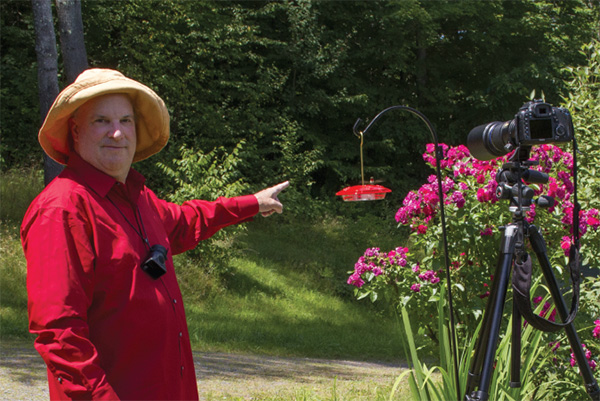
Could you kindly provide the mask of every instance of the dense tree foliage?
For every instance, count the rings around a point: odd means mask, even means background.
[[[533,91],[555,105],[567,96],[564,66],[579,67],[587,61],[578,50],[598,35],[599,4],[598,0],[540,1],[359,1],[345,2],[323,1],[191,1],[99,0],[82,4],[86,45],[90,66],[115,68],[149,85],[163,97],[172,115],[172,140],[164,152],[138,166],[162,190],[172,192],[174,183],[154,164],[158,161],[173,167],[183,145],[193,154],[221,147],[236,151],[241,171],[252,188],[289,177],[295,185],[291,195],[300,200],[307,197],[327,197],[348,182],[359,179],[359,142],[351,131],[357,117],[367,120],[388,106],[402,104],[420,109],[435,124],[441,141],[450,144],[462,143],[470,128],[492,120],[509,120]],[[39,118],[35,109],[35,58],[30,6],[27,1],[2,1],[2,169],[31,162],[33,153]],[[392,113],[364,138],[366,175],[385,178],[400,199],[407,188],[422,179],[421,153],[431,137],[421,121],[400,112]]]

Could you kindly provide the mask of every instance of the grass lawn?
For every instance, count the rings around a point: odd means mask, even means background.
[[[366,227],[373,227],[373,221],[351,223],[334,220],[316,223],[286,223],[275,216],[251,223],[241,239],[241,252],[230,261],[223,286],[227,289],[202,300],[187,302],[188,323],[193,344],[197,349],[259,353],[275,355],[398,361],[402,356],[398,325],[394,316],[379,311],[366,300],[359,302],[353,299],[352,288],[345,283],[349,271],[367,246],[375,246],[381,239],[385,246],[394,241],[387,237],[382,240],[377,233],[365,233]],[[188,287],[189,279],[187,269],[182,284],[184,292],[193,301],[193,285]]]

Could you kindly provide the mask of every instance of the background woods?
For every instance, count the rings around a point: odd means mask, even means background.
[[[350,130],[357,117],[366,120],[388,105],[403,104],[420,109],[436,125],[441,141],[450,144],[462,143],[470,128],[488,121],[510,119],[533,90],[549,102],[557,105],[565,91],[563,67],[584,64],[579,48],[598,35],[599,1],[462,1],[288,2],[242,1],[97,1],[82,1],[83,32],[90,67],[113,67],[151,86],[164,98],[172,116],[172,139],[166,151],[138,166],[163,193],[177,189],[155,162],[174,168],[173,160],[181,158],[183,147],[190,154],[209,153],[219,146],[227,156],[236,149],[236,167],[249,187],[256,188],[285,177],[292,180],[291,202],[298,209],[308,199],[328,199],[347,182],[360,179],[358,142]],[[35,142],[39,121],[32,5],[29,1],[7,0],[0,5],[2,22],[2,170],[41,162],[41,151]],[[365,141],[365,174],[393,183],[395,202],[424,178],[421,157],[428,135],[421,122],[403,114],[391,115]],[[70,79],[63,48],[59,53],[58,77],[61,89]],[[62,33],[59,49],[67,45]],[[56,17],[57,32],[63,32]]]

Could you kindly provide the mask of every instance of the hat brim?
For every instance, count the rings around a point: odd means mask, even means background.
[[[46,154],[59,163],[66,164],[71,151],[69,143],[69,119],[78,108],[91,99],[102,95],[121,93],[130,96],[136,117],[136,150],[132,162],[143,160],[160,151],[168,141],[170,132],[169,125],[170,121],[168,111],[163,101],[153,90],[142,84],[126,77],[117,71],[106,69],[91,69],[83,72],[74,83],[65,88],[57,97],[49,111],[38,135],[39,141]]]

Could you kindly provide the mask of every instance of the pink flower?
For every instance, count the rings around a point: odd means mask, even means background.
[[[570,178],[572,174],[570,174],[564,171],[559,171],[557,175],[561,180],[562,181],[566,191],[571,194],[574,190],[574,186]]]
[[[532,223],[533,223],[536,215],[536,205],[534,204],[532,204],[529,211],[527,211],[526,216],[526,218],[527,222]]]
[[[593,330],[593,337],[598,338],[600,338],[600,319],[594,322],[595,326]]]
[[[458,191],[454,191],[451,198],[453,203],[456,204],[457,207],[460,208],[464,207],[466,201],[462,192]]]
[[[478,201],[482,203],[487,202],[495,203],[498,200],[495,193],[495,188],[497,185],[496,186],[492,185],[490,185],[483,188],[478,188],[476,196]],[[491,181],[494,182],[495,184],[495,181]]]
[[[417,228],[417,232],[420,234],[425,234],[427,231],[427,226],[425,225],[419,225]]]
[[[586,220],[587,225],[591,226],[594,230],[597,230],[600,226],[600,212],[596,209],[591,209],[584,213],[583,214],[582,218]]]
[[[491,227],[488,227],[479,233],[481,234],[479,235],[484,236],[491,236],[493,235],[493,231]]]
[[[585,344],[582,344],[582,348],[583,348],[585,352],[585,356],[591,369],[595,370],[597,366],[596,360],[592,359],[592,355],[591,351],[587,348]],[[574,353],[571,353],[571,357],[570,362],[571,367],[574,367],[577,363]]]
[[[561,220],[562,223],[568,226],[572,225],[573,223],[573,207],[571,203],[569,202],[565,202],[565,206],[563,207],[563,211],[564,215],[562,219]]]
[[[347,282],[348,284],[356,286],[358,288],[362,287],[364,285],[364,281],[359,274],[355,272],[348,278]]]
[[[424,281],[430,281],[435,275],[435,274],[432,270],[428,270],[418,276],[420,277],[419,278]]]
[[[379,254],[380,248],[376,247],[377,248],[369,248],[365,251],[364,256],[367,257],[379,256]]]
[[[546,316],[549,309],[550,309],[551,305],[549,302],[545,302],[544,306],[543,306],[542,310],[539,315],[542,317],[544,317]],[[549,321],[554,322],[555,320],[556,313],[556,309],[553,309],[553,310],[548,318]]]
[[[420,292],[420,286],[422,286],[418,283],[413,284],[410,288],[412,291],[416,292]]]
[[[476,196],[478,201],[483,203],[484,202],[488,200],[486,198],[487,196],[485,189],[481,188],[478,188]]]
[[[571,245],[571,238],[567,236],[563,236],[560,245],[563,250],[565,255],[568,256]]]

